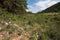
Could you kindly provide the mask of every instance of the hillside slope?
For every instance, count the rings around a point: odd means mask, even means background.
[[[60,12],[60,2],[58,2],[58,3],[42,11],[41,13],[46,12],[46,13],[49,12],[47,13],[52,12]]]
[[[58,8],[56,11],[53,11],[53,13],[51,11],[45,10],[48,11],[48,13],[45,13],[45,11],[44,11],[44,13],[41,13],[41,14],[39,13],[39,14],[32,14],[32,13],[28,13],[27,12],[24,15],[18,15],[7,11],[6,9],[0,8],[0,40],[60,40],[60,13],[59,13],[60,9],[59,8],[60,6],[59,5],[60,5],[60,3],[59,2],[57,6],[55,5],[53,8],[51,8],[51,10],[54,9],[55,10],[56,8]],[[58,11],[58,12],[55,12]],[[54,8],[54,7],[56,7]],[[48,8],[48,9],[50,9]],[[58,6],[58,7],[57,7]]]
[[[60,40],[60,13],[52,13],[54,14],[50,13],[38,14],[31,14],[27,13],[23,16],[15,15],[17,14],[10,13],[4,9],[1,9],[0,7],[0,40]],[[58,35],[59,35],[59,36],[58,37]]]

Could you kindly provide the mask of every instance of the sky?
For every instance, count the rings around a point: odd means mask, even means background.
[[[41,11],[57,3],[60,2],[60,0],[27,0],[27,8],[29,8],[25,10],[28,12],[36,13]]]

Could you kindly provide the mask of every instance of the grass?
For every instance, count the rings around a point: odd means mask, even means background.
[[[49,40],[49,39],[52,39],[52,40],[59,40],[60,39],[60,36],[57,35],[60,35],[59,33],[60,33],[60,27],[59,26],[60,26],[60,19],[59,18],[60,18],[60,13],[43,13],[43,14],[41,13],[41,14],[29,14],[29,13],[27,13],[25,15],[21,16],[20,15],[13,14],[6,11],[6,10],[0,9],[0,27],[2,25],[2,27],[5,27],[0,30],[3,30],[1,31],[2,32],[2,31],[7,31],[9,33],[9,37],[10,35],[16,33],[17,35],[19,35],[19,36],[23,34],[26,34],[26,32],[29,33],[29,31],[31,31],[30,35],[29,35],[30,37],[29,37],[29,40],[36,40],[40,38],[39,36],[41,36],[41,40]],[[8,23],[11,22],[11,25],[9,24],[8,27],[4,24],[4,25],[1,23],[2,21],[6,21]],[[37,35],[39,35],[37,38]],[[38,34],[36,34],[37,32]],[[53,37],[51,38],[51,37]],[[6,26],[6,27],[5,26]],[[8,38],[7,39],[8,39]]]

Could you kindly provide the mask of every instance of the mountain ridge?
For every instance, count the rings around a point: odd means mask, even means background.
[[[59,2],[54,5],[40,12],[43,13],[54,12],[60,12],[60,2]]]

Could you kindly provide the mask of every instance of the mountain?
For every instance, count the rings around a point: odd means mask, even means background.
[[[45,13],[54,12],[60,12],[60,2],[59,2],[54,5],[42,11],[41,12],[41,13]]]

